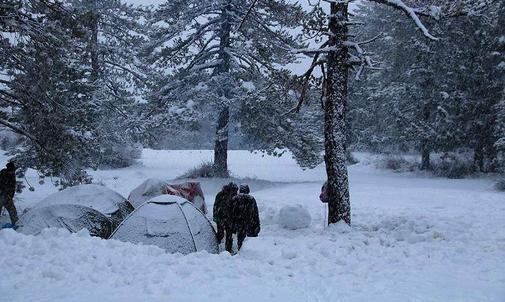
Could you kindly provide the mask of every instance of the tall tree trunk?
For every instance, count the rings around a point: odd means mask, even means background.
[[[224,177],[228,177],[227,160],[228,138],[229,109],[230,108],[226,107],[219,112],[219,115],[216,130],[216,135],[214,151],[214,171],[217,176]]]
[[[330,224],[338,222],[342,220],[349,224],[351,223],[348,177],[346,162],[346,125],[345,121],[347,106],[349,65],[348,64],[348,50],[344,45],[348,35],[348,6],[347,2],[335,2],[330,4],[331,8],[329,23],[330,38],[328,47],[333,47],[337,50],[328,53],[327,74],[325,89],[324,135],[325,141],[325,163],[327,175],[328,217],[328,223]]]
[[[422,158],[421,163],[421,170],[429,170],[431,169],[430,152],[429,144],[427,140],[422,140],[421,147],[421,154]]]
[[[430,148],[430,144],[428,138],[424,138],[422,139],[421,140],[421,153],[422,159],[421,166],[421,170],[430,170],[431,168],[430,155],[431,151]],[[430,101],[423,106],[422,117],[423,121],[425,124],[429,124],[429,121],[431,113],[431,109],[432,105]]]
[[[225,104],[219,113],[216,129],[216,133],[214,149],[214,172],[216,176],[224,177],[228,176],[227,158],[229,131],[229,108],[228,104]],[[214,74],[217,75],[230,72],[230,63],[231,59],[228,50],[230,45],[231,23],[230,17],[231,5],[231,1],[228,1],[226,6],[222,8],[221,16],[222,20],[221,23],[220,38],[219,53],[218,58],[221,63],[216,68]],[[220,93],[222,97],[224,97],[229,100],[231,97],[230,87],[231,83],[223,83],[222,89]]]
[[[484,172],[484,150],[483,146],[481,142],[478,142],[478,144],[474,149],[474,164],[475,170],[480,172]]]
[[[100,66],[99,65],[99,59],[98,36],[98,29],[99,29],[98,25],[99,17],[96,11],[96,0],[89,0],[90,5],[92,9],[89,13],[89,28],[91,33],[89,43],[89,48],[91,60],[91,72],[92,80],[94,81],[98,79]]]

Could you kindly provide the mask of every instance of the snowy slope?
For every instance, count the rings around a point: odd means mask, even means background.
[[[324,208],[317,198],[324,176],[324,167],[303,171],[288,157],[276,158],[240,151],[230,151],[230,168],[236,178],[246,178],[258,202],[263,225],[260,237],[246,240],[242,251],[236,256],[197,253],[185,256],[168,254],[158,248],[89,237],[84,233],[71,235],[59,230],[48,230],[38,237],[21,235],[10,230],[0,231],[0,290],[2,301],[278,301],[467,301],[505,301],[505,199],[503,194],[492,190],[492,180],[480,179],[452,180],[381,171],[368,164],[369,156],[360,154],[361,164],[350,167],[350,178],[353,213],[353,226],[339,225],[324,229]],[[96,179],[125,196],[147,177],[173,179],[200,162],[211,159],[212,151],[161,151],[145,150],[142,160],[137,166],[124,169],[92,172]],[[276,216],[282,205],[303,204],[313,217],[310,228],[292,231],[281,229],[276,223]],[[53,188],[46,184],[36,185],[37,191],[21,193],[19,205],[26,208],[48,195]],[[203,180],[202,186],[210,209],[219,187],[230,179]]]

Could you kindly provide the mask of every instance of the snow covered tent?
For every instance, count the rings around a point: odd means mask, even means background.
[[[153,178],[149,178],[132,191],[129,196],[128,199],[132,206],[136,208],[140,206],[145,202],[154,197],[167,194],[170,195],[175,195],[183,198],[191,202],[201,211],[205,214],[207,213],[207,209],[203,192],[199,182],[187,182],[179,184],[170,184],[166,181]]]
[[[171,253],[178,253],[186,254],[204,250],[210,253],[218,253],[218,244],[215,232],[210,222],[204,214],[200,211],[191,203],[183,198],[172,195],[162,195],[151,199],[141,205],[132,212],[119,226],[114,232],[110,238],[128,242],[155,245],[166,250]]]
[[[36,235],[46,228],[64,228],[74,233],[86,228],[91,235],[103,238],[108,238],[113,230],[113,225],[110,219],[103,214],[91,208],[79,205],[65,204],[54,204],[48,206],[33,208],[19,218],[21,227],[17,230],[23,234],[32,235]]]
[[[61,205],[65,204],[70,205],[77,205],[90,208],[99,212],[111,218],[113,224],[116,226],[129,214],[133,211],[132,205],[122,196],[116,192],[106,187],[93,184],[84,184],[86,185],[81,185],[70,187],[50,195],[35,205],[34,208],[46,207],[52,205]]]
[[[134,208],[138,208],[147,201],[157,196],[163,195],[166,190],[167,185],[168,187],[168,182],[158,179],[154,178],[150,178],[146,180],[132,191],[131,192],[128,198],[128,200]]]

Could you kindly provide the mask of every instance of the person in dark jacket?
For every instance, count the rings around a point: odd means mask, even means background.
[[[240,193],[232,199],[233,217],[233,231],[237,234],[238,246],[239,251],[246,237],[257,237],[260,231],[260,226],[259,213],[256,201],[250,194],[249,186],[245,185],[240,185]]]
[[[0,171],[0,214],[2,211],[3,207],[5,207],[9,214],[12,225],[15,225],[18,220],[17,211],[14,204],[13,198],[15,193],[16,187],[16,174],[15,176],[16,168],[14,163],[10,162],[6,164],[6,168]]]
[[[215,202],[213,208],[213,219],[216,223],[217,227],[217,239],[220,244],[226,235],[225,243],[225,247],[226,251],[232,253],[233,238],[232,223],[231,219],[232,215],[231,210],[231,201],[234,196],[237,195],[238,187],[235,183],[230,182],[230,183],[224,186],[220,192],[216,195]]]
[[[328,203],[327,192],[327,182],[325,182],[322,187],[321,190],[320,196],[319,197],[321,201],[321,202],[326,203]]]

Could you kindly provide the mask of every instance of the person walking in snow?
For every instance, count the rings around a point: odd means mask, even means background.
[[[2,211],[3,207],[5,207],[9,214],[12,225],[15,225],[18,220],[17,211],[13,199],[15,193],[16,187],[16,174],[15,176],[16,168],[14,163],[10,162],[6,164],[6,168],[0,171],[0,214]]]
[[[213,219],[216,223],[217,227],[217,235],[218,243],[220,244],[225,236],[225,247],[226,251],[232,253],[233,237],[232,225],[231,216],[232,216],[231,201],[234,196],[237,195],[238,187],[235,183],[231,182],[224,186],[220,192],[216,195],[215,202],[213,208]]]
[[[231,200],[232,210],[233,232],[237,234],[238,246],[238,250],[240,250],[246,237],[257,237],[260,231],[260,226],[259,213],[256,201],[250,194],[250,189],[248,185],[240,185],[240,193]]]

